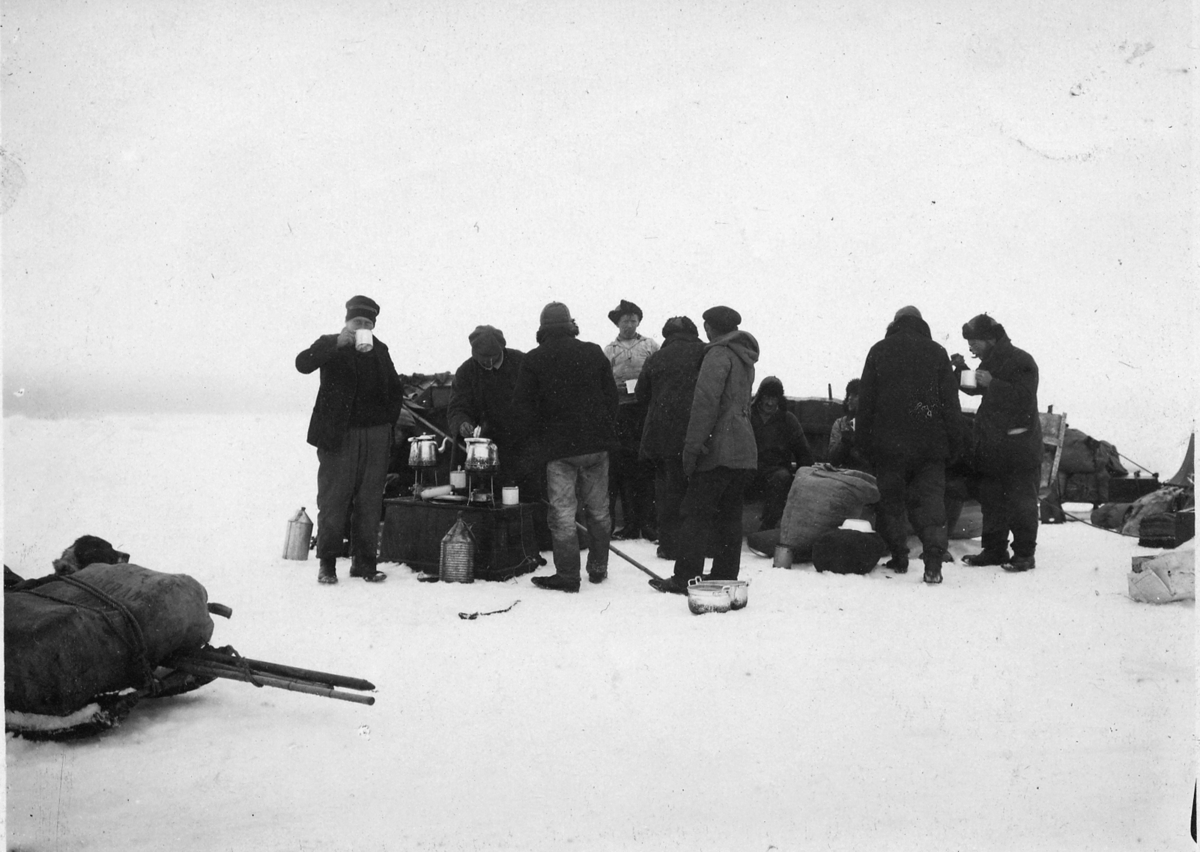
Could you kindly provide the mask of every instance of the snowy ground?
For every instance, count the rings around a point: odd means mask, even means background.
[[[51,560],[80,533],[101,534],[146,567],[192,575],[235,614],[217,622],[214,644],[232,644],[248,656],[367,678],[379,686],[373,708],[221,680],[187,696],[141,704],[121,727],[90,741],[64,745],[7,738],[7,840],[9,849],[344,850],[710,849],[1151,850],[1195,848],[1187,831],[1195,779],[1194,604],[1135,604],[1125,595],[1131,555],[1152,552],[1125,538],[1078,524],[1042,528],[1037,571],[1021,575],[954,564],[941,587],[924,587],[917,564],[903,577],[879,568],[866,578],[818,575],[807,565],[786,572],[747,552],[742,573],[753,581],[745,611],[694,617],[682,598],[654,593],[635,568],[613,556],[609,582],[572,596],[535,589],[526,576],[508,583],[420,584],[406,567],[392,566],[386,584],[317,585],[315,563],[280,559],[287,519],[301,505],[314,509],[316,454],[303,443],[305,416],[4,420],[5,563],[27,577],[49,573]],[[646,542],[624,544],[630,555],[661,573],[669,570]],[[457,613],[498,609],[519,601],[509,613],[466,622]],[[978,544],[952,542],[956,557]]]

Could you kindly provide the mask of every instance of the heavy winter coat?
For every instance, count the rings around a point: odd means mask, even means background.
[[[759,356],[759,346],[753,335],[741,330],[735,330],[713,340],[707,345],[694,393],[684,445],[684,466],[688,469],[688,456],[696,457],[695,471],[706,471],[721,467],[753,470],[757,468],[757,453],[753,429],[749,418],[756,363]]]
[[[705,345],[696,334],[681,332],[667,336],[659,350],[645,360],[636,390],[636,399],[647,408],[640,449],[640,458],[679,458],[682,454],[696,382],[705,351]]]
[[[322,335],[307,349],[297,355],[295,362],[298,371],[305,375],[320,369],[320,385],[310,420],[307,438],[309,444],[326,451],[337,451],[348,428],[395,424],[402,408],[403,388],[386,345],[376,337],[371,352],[359,353],[354,346],[337,347],[338,334]]]
[[[513,395],[525,354],[519,350],[504,348],[502,364],[494,370],[487,370],[472,357],[463,362],[456,372],[452,384],[447,414],[450,434],[457,437],[461,426],[465,421],[482,428],[481,434],[495,442],[499,447],[507,449],[517,442],[518,432],[517,416],[513,406]]]
[[[1028,353],[1012,345],[1011,340],[1004,335],[997,339],[992,349],[980,362],[979,369],[991,373],[991,383],[986,387],[963,389],[964,394],[983,396],[974,419],[975,466],[982,473],[1016,469],[1034,469],[1040,467],[1043,448],[1037,395],[1039,376],[1037,364]],[[1011,434],[1022,429],[1026,431]]]
[[[763,381],[752,403],[752,413],[750,418],[756,443],[759,471],[777,468],[789,468],[793,463],[800,467],[811,466],[815,461],[801,424],[794,414],[786,410],[786,399],[782,399],[779,407],[766,421],[759,415],[758,406],[765,387],[769,387],[769,379]]]
[[[885,337],[870,349],[863,368],[856,421],[858,447],[877,465],[888,461],[953,459],[961,452],[961,412],[957,392],[956,378],[945,349],[932,340],[928,325],[917,316],[901,316],[889,326]]]
[[[597,344],[577,340],[572,333],[561,330],[539,332],[541,344],[526,354],[518,375],[513,401],[514,409],[522,434],[534,439],[541,458],[547,461],[615,449],[618,397],[609,361]]]

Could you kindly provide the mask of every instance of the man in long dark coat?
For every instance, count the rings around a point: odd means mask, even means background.
[[[681,522],[680,508],[687,486],[687,479],[683,472],[682,455],[696,381],[704,355],[705,345],[699,338],[695,324],[686,316],[671,317],[662,327],[663,345],[646,359],[635,391],[638,402],[646,407],[646,416],[640,444],[640,456],[653,462],[655,470],[655,498],[658,514],[658,558],[674,560],[678,553],[678,534]]]
[[[1006,571],[1017,572],[1034,569],[1038,526],[1038,496],[1043,448],[1037,393],[1040,372],[1032,356],[1013,345],[1002,325],[984,313],[964,324],[962,332],[972,354],[980,360],[973,387],[962,389],[965,394],[983,396],[974,420],[975,465],[983,523],[981,552],[963,558],[971,565],[1001,565]],[[959,374],[967,367],[960,357],[954,366]],[[1012,537],[1012,556],[1007,552],[1010,533]]]
[[[946,463],[961,452],[960,410],[955,377],[946,350],[933,341],[928,326],[914,306],[899,309],[885,336],[868,353],[862,373],[856,426],[859,448],[866,452],[873,466],[880,495],[877,528],[892,553],[887,566],[899,574],[908,571],[907,508],[911,506],[912,523],[923,545],[924,582],[934,584],[942,582],[941,566],[948,544],[944,496]]]

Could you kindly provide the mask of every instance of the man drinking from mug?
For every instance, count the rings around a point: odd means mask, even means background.
[[[391,448],[392,428],[402,407],[402,386],[385,344],[372,335],[380,305],[361,294],[348,301],[344,328],[337,334],[323,335],[296,357],[296,369],[304,375],[320,370],[320,385],[309,425],[307,442],[316,447],[319,462],[318,483],[317,555],[319,560],[319,583],[336,584],[336,561],[347,531],[352,543],[352,575],[377,583],[387,576],[376,568],[378,529],[381,517],[384,486]]]

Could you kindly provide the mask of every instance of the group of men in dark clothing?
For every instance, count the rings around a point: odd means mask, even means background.
[[[782,381],[771,375],[753,391],[759,346],[734,309],[720,305],[703,312],[703,336],[687,316],[671,317],[662,327],[662,347],[636,333],[642,310],[624,299],[609,316],[620,331],[606,349],[583,340],[566,304],[551,302],[540,313],[536,348],[526,353],[508,347],[502,331],[484,324],[468,335],[472,355],[456,370],[447,414],[452,436],[487,436],[501,448],[503,480],[546,509],[539,539],[553,549],[555,574],[532,578],[540,588],[577,593],[584,570],[592,584],[606,580],[614,495],[621,498],[626,537],[658,538],[658,556],[674,563],[672,576],[650,583],[661,591],[683,594],[711,556],[713,579],[738,579],[744,500],[763,500],[763,529],[778,527],[796,469],[815,462],[803,429],[787,408]],[[916,307],[898,311],[884,338],[869,350],[858,386],[847,389],[846,412],[831,434],[831,461],[872,471],[881,493],[876,526],[891,550],[890,569],[907,571],[909,522],[922,542],[926,582],[938,584],[947,552],[946,467],[965,461],[968,444],[958,400],[960,376],[971,373],[962,390],[984,397],[975,419],[973,464],[984,518],[983,552],[964,561],[1014,570],[1032,569],[1037,527],[1037,484],[1041,458],[1036,365],[987,314],[966,323],[962,334],[981,363],[977,372],[936,344]],[[358,295],[347,303],[346,327],[337,335],[324,335],[295,359],[299,372],[321,371],[321,385],[310,423],[309,442],[318,448],[318,580],[336,583],[336,558],[349,531],[353,558],[351,574],[375,583],[385,578],[375,565],[375,544],[391,435],[402,405],[400,381],[385,345],[371,335],[380,306]],[[639,495],[634,480],[653,471],[653,501]],[[583,564],[579,532],[585,532],[588,554]]]
[[[915,307],[907,306],[898,310],[885,335],[868,353],[859,384],[852,436],[840,429],[837,451],[847,457],[853,452],[870,464],[881,496],[877,509],[877,528],[892,553],[886,566],[900,573],[908,570],[908,523],[922,542],[925,583],[942,583],[942,564],[947,558],[947,471],[966,463],[975,475],[983,517],[982,552],[964,557],[967,565],[1000,565],[1012,572],[1034,569],[1038,519],[1037,504],[1043,446],[1037,400],[1038,368],[1031,356],[1013,346],[1002,326],[984,313],[964,324],[962,332],[973,355],[981,359],[979,371],[970,371],[961,355],[948,357]],[[970,434],[964,430],[958,392],[983,396]],[[1009,534],[1013,541],[1013,555],[1008,554]]]

